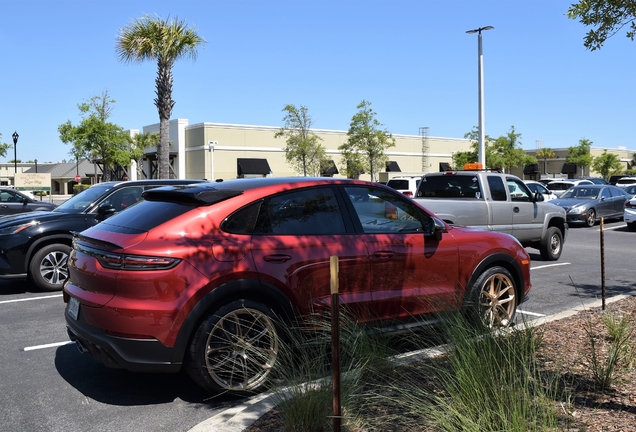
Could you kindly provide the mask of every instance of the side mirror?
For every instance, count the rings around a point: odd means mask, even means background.
[[[545,198],[543,194],[539,192],[535,192],[533,197],[533,201],[536,202],[546,201],[545,200]]]
[[[95,218],[96,222],[100,222],[108,218],[116,213],[116,211],[114,207],[110,204],[103,204],[98,207],[97,214]]]
[[[438,218],[434,217],[433,219],[434,225],[432,234],[434,235],[437,241],[440,241],[442,237],[442,233],[446,231],[446,228],[444,223]]]

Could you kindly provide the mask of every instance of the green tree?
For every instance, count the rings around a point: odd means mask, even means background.
[[[556,157],[556,153],[550,148],[542,148],[538,149],[535,155],[537,159],[542,159],[544,163],[544,171],[543,169],[544,174],[547,174],[547,159],[550,158],[554,158]]]
[[[511,168],[523,166],[536,163],[536,159],[532,156],[527,155],[521,146],[522,144],[520,140],[521,134],[515,132],[514,126],[511,126],[510,130],[506,135],[498,137],[490,146],[491,154],[491,163],[496,166],[509,173]]]
[[[282,137],[286,138],[287,145],[284,149],[287,161],[295,170],[304,175],[319,176],[326,157],[326,152],[324,147],[319,143],[322,139],[313,133],[310,129],[312,125],[312,120],[308,113],[306,107],[301,105],[299,109],[294,105],[288,104],[282,109],[285,113],[284,121],[284,125],[274,136],[278,138]]]
[[[473,163],[478,161],[478,156],[476,148],[475,151],[471,151],[461,152],[463,151],[455,152],[452,156],[452,166],[454,170],[462,170],[464,166],[468,163]]]
[[[568,155],[566,159],[567,163],[575,164],[581,168],[581,176],[585,176],[585,168],[591,166],[593,157],[590,152],[591,145],[593,144],[591,140],[585,139],[580,139],[578,146],[573,146],[568,148]]]
[[[571,5],[568,10],[567,15],[570,19],[578,20],[587,27],[595,27],[588,31],[584,39],[584,46],[592,51],[596,50],[601,48],[607,39],[613,36],[626,27],[626,36],[633,41],[636,33],[636,2],[632,0],[579,0],[579,2]]]
[[[143,157],[147,148],[157,146],[160,140],[160,137],[158,133],[140,133],[132,137],[131,150],[131,159],[136,161],[137,179],[143,179]]]
[[[193,29],[189,28],[184,21],[175,19],[163,19],[146,15],[140,19],[135,19],[120,31],[116,43],[116,51],[119,58],[123,63],[142,62],[148,60],[157,62],[156,95],[154,102],[158,110],[160,123],[160,140],[157,153],[159,178],[169,178],[169,120],[175,103],[172,98],[172,88],[173,80],[172,69],[175,62],[180,59],[186,57],[196,59],[198,47],[205,44],[205,40]]]
[[[623,166],[619,158],[616,154],[612,153],[608,153],[607,150],[604,150],[603,154],[593,158],[592,166],[595,172],[598,172],[607,182],[612,175],[616,175],[623,171]]]
[[[385,153],[386,149],[395,146],[395,140],[388,130],[379,130],[382,124],[375,118],[376,114],[371,108],[371,103],[364,100],[356,107],[359,111],[352,117],[347,135],[349,139],[338,148],[342,153],[345,164],[343,168],[349,178],[358,178],[361,172],[369,171],[371,181],[375,181],[375,175],[386,163],[388,159]]]
[[[11,144],[5,143],[1,143],[0,141],[0,157],[5,157],[7,153],[8,149],[9,149],[13,146]],[[2,133],[0,133],[0,140],[2,137]]]
[[[108,91],[104,91],[101,95],[92,97],[88,101],[78,104],[81,120],[78,125],[73,125],[70,120],[58,127],[61,141],[67,144],[72,144],[73,148],[70,153],[76,156],[77,161],[82,155],[90,155],[94,158],[101,159],[102,163],[103,178],[105,181],[110,180],[112,169],[116,164],[127,166],[130,162],[130,136],[125,133],[123,128],[107,121],[112,111],[115,100],[110,98]]]
[[[458,169],[463,169],[464,164],[478,162],[479,140],[479,132],[477,127],[473,127],[471,131],[466,133],[463,137],[471,140],[471,151],[467,152],[460,152],[456,153],[456,157],[453,159],[457,161],[455,168]],[[485,134],[484,141],[484,145],[486,154],[485,157],[486,166],[482,168],[493,168],[494,166],[492,162],[493,157],[491,147],[494,140],[489,136]]]

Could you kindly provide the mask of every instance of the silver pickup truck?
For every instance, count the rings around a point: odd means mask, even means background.
[[[509,233],[520,241],[523,246],[538,249],[543,260],[556,260],[560,257],[567,234],[568,228],[564,209],[556,205],[543,201],[543,196],[539,193],[533,194],[521,179],[512,175],[486,171],[449,171],[429,174],[423,176],[414,199],[447,223]]]

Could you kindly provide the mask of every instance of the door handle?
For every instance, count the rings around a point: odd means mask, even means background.
[[[395,252],[391,251],[376,251],[375,253],[374,251],[374,256],[381,259],[388,259],[394,256],[395,254]]]
[[[513,207],[513,212],[515,213],[519,213],[520,210],[519,207]]]
[[[291,256],[283,254],[275,254],[271,255],[267,255],[262,258],[267,262],[278,263],[282,263],[287,261],[291,259]]]

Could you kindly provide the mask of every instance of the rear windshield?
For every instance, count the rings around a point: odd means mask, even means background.
[[[198,206],[180,203],[144,200],[117,214],[105,220],[101,223],[122,228],[121,232],[128,232],[128,230],[148,231],[197,207]]]
[[[409,188],[409,181],[404,179],[405,180],[396,180],[392,179],[388,181],[387,186],[397,190],[408,190]]]
[[[427,198],[474,198],[479,198],[483,197],[480,187],[478,177],[471,175],[443,175],[439,176],[425,176],[422,180],[419,186],[417,196]]]

